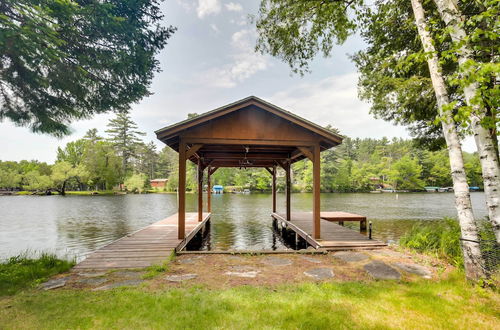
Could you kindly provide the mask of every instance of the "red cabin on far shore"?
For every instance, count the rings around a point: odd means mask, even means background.
[[[152,188],[164,188],[166,185],[168,181],[168,179],[153,179],[149,181]]]

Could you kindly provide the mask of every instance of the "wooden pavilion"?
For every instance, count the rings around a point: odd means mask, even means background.
[[[265,167],[272,176],[272,216],[277,227],[291,229],[295,234],[296,243],[299,237],[316,249],[335,250],[380,248],[387,245],[383,242],[372,239],[343,226],[344,221],[359,221],[361,231],[366,230],[366,217],[346,212],[320,212],[320,152],[341,143],[342,139],[339,135],[253,96],[236,102],[168,127],[161,129],[156,132],[159,139],[179,152],[179,162],[178,213],[170,216],[98,249],[77,265],[74,269],[111,269],[145,267],[164,261],[173,250],[177,253],[189,253],[193,251],[183,251],[191,239],[204,228],[210,218],[211,204],[210,176],[220,167]],[[312,212],[291,212],[291,164],[307,157],[313,162],[313,196],[314,200]],[[198,165],[198,213],[186,213],[185,202],[186,174],[186,163],[187,159]],[[276,179],[277,167],[284,168],[286,175],[286,212],[276,213]],[[208,182],[207,197],[207,213],[203,213],[203,176],[206,172]]]
[[[210,176],[220,167],[263,167],[272,175],[272,211],[276,213],[276,170],[278,166],[284,169],[286,176],[286,205],[285,220],[291,220],[291,164],[308,157],[313,163],[313,204],[312,217],[313,237],[318,240],[321,236],[320,221],[320,152],[340,144],[342,140],[341,136],[285,110],[254,96],[246,98],[156,131],[158,139],[179,152],[178,213],[178,239],[185,238],[185,219],[186,159],[198,165],[198,220],[203,221],[203,176],[206,169],[208,187],[207,192],[207,211],[211,212]]]

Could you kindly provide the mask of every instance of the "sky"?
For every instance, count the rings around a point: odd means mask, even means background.
[[[303,76],[292,74],[289,67],[277,59],[254,52],[256,36],[255,26],[250,23],[249,15],[256,14],[260,0],[167,0],[161,4],[165,16],[163,24],[176,26],[178,30],[169,40],[165,48],[158,56],[162,71],[156,74],[151,87],[152,95],[132,106],[131,117],[146,134],[145,142],[154,141],[160,150],[163,146],[156,138],[154,131],[187,118],[187,113],[202,113],[251,95],[256,96],[323,126],[330,124],[339,129],[341,134],[354,138],[409,137],[406,129],[375,118],[369,114],[370,105],[357,97],[357,74],[355,66],[347,57],[364,47],[363,41],[357,36],[351,37],[344,45],[335,47],[329,58],[318,57],[311,63],[312,72]],[[89,120],[79,121],[72,124],[72,134],[63,138],[59,138],[33,133],[28,128],[15,126],[9,121],[0,122],[0,160],[11,160],[34,159],[50,163],[55,161],[57,148],[82,137],[88,129],[97,128],[105,137],[106,124],[114,115],[110,113],[98,115]],[[463,148],[468,151],[474,150],[471,140],[467,140]]]

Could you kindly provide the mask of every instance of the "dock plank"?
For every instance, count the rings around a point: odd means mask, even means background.
[[[343,220],[351,219],[355,221],[367,220],[365,217],[354,214],[350,214],[345,212],[321,212],[321,239],[315,239],[312,237],[313,229],[312,212],[292,212],[290,221],[287,221],[284,213],[272,213],[272,217],[280,221],[284,221],[303,238],[316,248],[323,248],[328,250],[349,249],[369,249],[387,246],[384,242],[378,240],[370,239],[366,236],[349,228],[344,227],[333,222],[342,220],[335,219],[336,214]]]
[[[161,262],[170,256],[173,250],[186,241],[177,239],[177,222],[178,216],[175,214],[165,219],[161,220],[133,233],[123,237],[93,252],[85,259],[74,267],[74,270],[103,269],[115,269],[138,268],[147,267]],[[186,237],[191,237],[203,226],[210,217],[210,213],[203,213],[203,222],[198,222],[198,213],[186,213]]]

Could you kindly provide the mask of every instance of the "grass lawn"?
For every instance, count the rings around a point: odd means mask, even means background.
[[[378,329],[393,328],[498,329],[500,313],[499,295],[491,290],[468,285],[463,279],[463,273],[456,272],[449,275],[447,279],[435,281],[422,279],[414,282],[398,282],[382,281],[307,283],[270,287],[244,286],[222,289],[212,289],[200,286],[190,286],[157,290],[145,283],[142,287],[116,289],[108,291],[97,291],[66,289],[50,291],[28,290],[9,297],[0,298],[0,329],[34,328],[194,328],[198,329],[213,328],[287,328],[326,329],[345,328]]]

